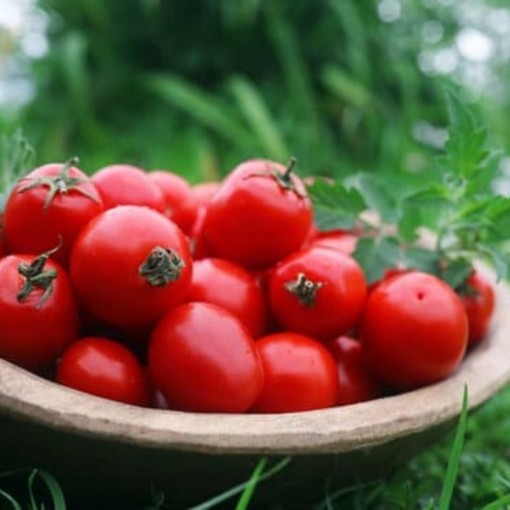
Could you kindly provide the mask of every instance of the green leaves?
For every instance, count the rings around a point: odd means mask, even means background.
[[[449,92],[447,101],[450,123],[444,154],[437,158],[439,174],[432,172],[430,180],[418,188],[410,189],[404,196],[397,196],[379,175],[360,173],[352,175],[337,183],[316,180],[309,190],[315,209],[315,220],[319,230],[352,229],[363,232],[353,255],[362,266],[369,282],[380,278],[388,268],[413,268],[435,274],[455,288],[461,287],[471,273],[475,259],[483,259],[493,266],[499,278],[510,276],[510,245],[509,240],[510,198],[498,193],[493,186],[499,171],[495,153],[486,149],[487,133],[485,128],[478,123],[473,114],[455,94]],[[362,213],[369,210],[376,213],[377,224],[364,222]],[[415,245],[422,237],[424,228],[431,240],[428,246]]]
[[[320,231],[324,231],[336,229],[350,229],[354,228],[358,220],[360,213],[367,208],[366,202],[360,192],[353,188],[349,188],[341,183],[334,183],[319,179],[315,179],[313,184],[309,186],[308,191],[314,205],[315,222]]]

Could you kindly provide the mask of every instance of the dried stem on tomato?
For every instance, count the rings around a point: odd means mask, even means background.
[[[43,176],[25,177],[20,181],[25,183],[18,188],[17,192],[22,193],[40,186],[48,186],[48,193],[45,199],[43,207],[45,211],[49,208],[54,198],[58,193],[64,195],[73,190],[79,193],[93,201],[98,202],[98,198],[81,186],[86,182],[86,178],[80,177],[73,177],[69,175],[69,171],[73,166],[77,165],[79,161],[77,157],[73,157],[64,164],[58,174],[54,176]]]
[[[169,283],[178,279],[185,264],[182,258],[174,250],[156,246],[151,252],[139,269],[139,273],[151,286],[160,287],[166,286]]]
[[[324,283],[320,282],[314,282],[306,277],[305,273],[299,273],[296,279],[285,283],[285,287],[287,291],[297,297],[300,303],[306,307],[311,308],[315,305],[316,297],[318,290],[324,286]]]
[[[54,281],[58,274],[56,269],[45,270],[46,263],[49,258],[60,249],[62,242],[59,238],[59,244],[54,248],[45,252],[33,260],[30,264],[22,263],[18,264],[18,272],[24,279],[22,288],[17,295],[18,302],[22,302],[36,289],[42,289],[43,293],[36,306],[40,308],[50,296],[53,289]]]

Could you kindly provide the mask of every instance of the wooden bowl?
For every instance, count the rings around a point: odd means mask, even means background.
[[[446,380],[418,390],[355,405],[317,411],[272,415],[201,414],[139,408],[89,396],[42,379],[7,362],[0,361],[0,468],[37,467],[49,470],[58,478],[75,509],[81,501],[83,508],[99,508],[122,502],[121,508],[139,508],[150,500],[151,485],[165,491],[171,508],[184,508],[202,501],[247,479],[261,456],[269,456],[271,463],[286,456],[292,457],[288,466],[277,476],[261,485],[256,492],[259,504],[281,498],[287,503],[293,499],[297,509],[323,497],[325,479],[334,488],[345,482],[376,476],[403,462],[436,439],[453,425],[460,412],[464,385],[469,389],[469,409],[474,409],[500,390],[510,379],[510,306],[510,288],[499,283],[496,288],[497,305],[489,338],[469,354],[458,371]]]

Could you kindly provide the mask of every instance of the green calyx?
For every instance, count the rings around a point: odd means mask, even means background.
[[[81,177],[72,177],[69,173],[72,167],[77,165],[79,161],[77,157],[73,157],[64,164],[56,176],[26,177],[21,180],[22,183],[18,189],[18,193],[22,193],[41,186],[46,186],[48,189],[48,193],[45,199],[43,207],[44,211],[48,210],[53,200],[57,194],[64,195],[73,190],[79,193],[93,201],[97,202],[99,199],[82,186],[87,180]]]
[[[295,280],[291,280],[285,283],[285,288],[288,292],[296,297],[302,305],[308,308],[312,308],[315,304],[317,296],[317,292],[324,286],[324,282],[314,282],[306,277],[305,273],[299,273]]]
[[[36,306],[40,308],[46,301],[50,297],[54,287],[54,281],[58,274],[56,269],[45,270],[46,261],[61,248],[61,239],[58,246],[42,254],[36,258],[29,264],[23,262],[18,265],[18,272],[23,279],[23,285],[17,295],[18,302],[22,303],[37,289],[42,289],[43,293]]]
[[[165,286],[179,278],[181,273],[185,266],[183,259],[174,250],[157,246],[150,253],[147,258],[142,264],[139,269],[139,274],[152,286],[157,287],[161,287]]]

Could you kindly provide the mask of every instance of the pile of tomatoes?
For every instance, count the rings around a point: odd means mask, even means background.
[[[485,338],[494,306],[493,286],[474,270],[469,281],[470,292],[460,295],[437,277],[417,271],[391,271],[381,281],[368,285],[362,268],[352,256],[358,237],[351,231],[318,232],[314,226],[312,206],[303,181],[289,167],[267,160],[247,160],[231,171],[222,182],[191,185],[179,175],[164,171],[147,172],[131,165],[110,165],[88,176],[72,160],[65,164],[48,164],[37,168],[14,184],[3,212],[3,252],[0,262],[0,358],[80,391],[130,404],[197,412],[270,413],[305,411],[370,400],[389,392],[405,391],[441,380],[456,370],[469,347]]]

